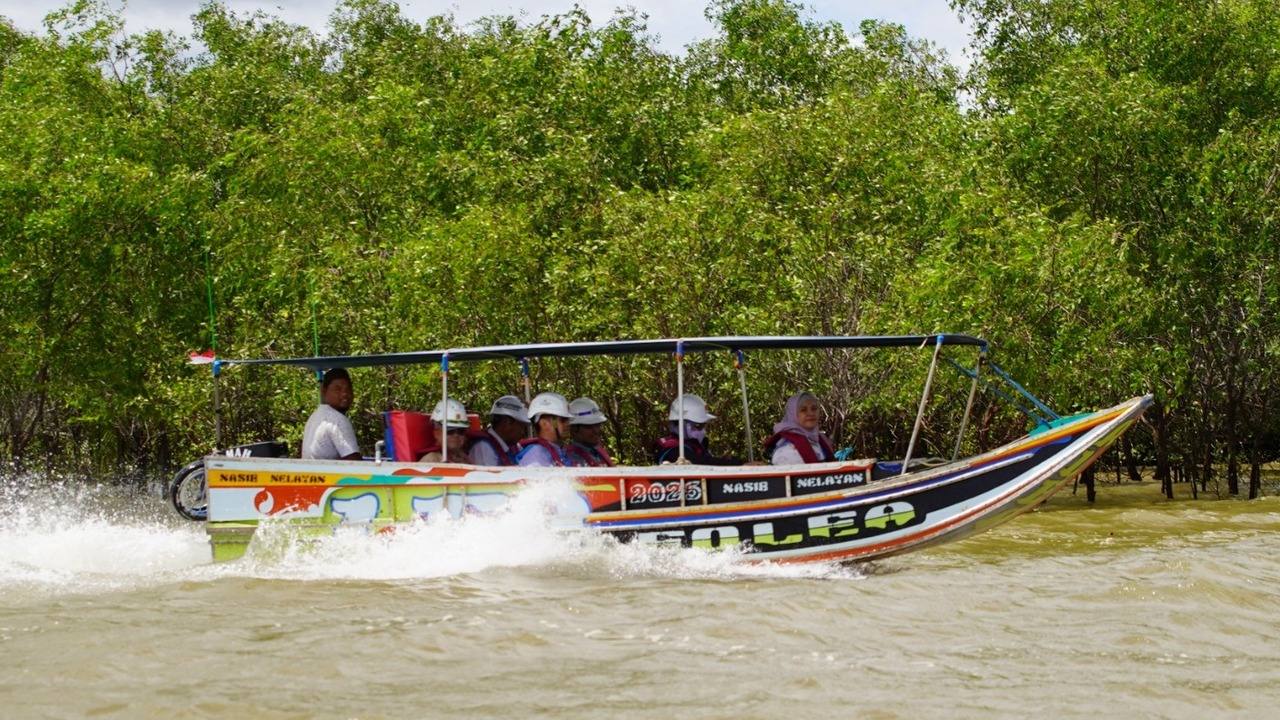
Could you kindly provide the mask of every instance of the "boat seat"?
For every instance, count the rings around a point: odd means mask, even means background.
[[[412,411],[392,410],[383,413],[385,432],[385,448],[387,456],[397,462],[415,462],[427,453],[439,449],[429,414]]]

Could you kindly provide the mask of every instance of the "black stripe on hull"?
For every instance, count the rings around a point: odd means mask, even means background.
[[[712,548],[735,546],[749,552],[765,555],[778,552],[813,549],[816,553],[828,546],[864,540],[925,524],[930,518],[999,488],[1036,466],[1049,461],[1070,445],[1074,437],[1065,437],[1036,449],[1029,457],[952,481],[933,484],[913,492],[908,488],[902,493],[877,494],[874,482],[860,496],[850,497],[825,507],[799,509],[790,514],[742,519],[728,519],[723,522],[704,519],[655,523],[642,529],[604,530],[623,542],[638,541],[670,546]]]

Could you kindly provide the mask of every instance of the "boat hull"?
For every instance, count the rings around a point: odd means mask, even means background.
[[[872,482],[873,461],[861,460],[800,466],[718,467],[687,465],[623,468],[483,468],[461,465],[433,465],[211,456],[205,460],[209,486],[209,533],[215,561],[243,556],[262,522],[281,522],[300,535],[325,536],[339,527],[357,525],[376,533],[406,522],[501,512],[524,486],[553,478],[570,478],[576,498],[559,509],[568,523],[606,533],[624,542],[711,549],[735,548],[751,559],[787,562],[866,560],[947,542],[990,529],[1040,504],[1087,467],[1133,424],[1152,400],[1143,396],[1018,440],[981,455]]]

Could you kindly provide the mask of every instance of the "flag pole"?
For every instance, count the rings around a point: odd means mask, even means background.
[[[213,403],[215,440],[214,449],[215,453],[222,445],[222,434],[220,388],[221,363],[217,356],[216,314],[211,269],[211,246],[206,246],[205,262],[206,278],[207,302],[209,313],[210,347],[213,354],[212,372],[213,376]]]

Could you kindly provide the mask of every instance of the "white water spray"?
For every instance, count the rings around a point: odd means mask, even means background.
[[[132,493],[118,487],[71,482],[31,485],[10,480],[0,485],[0,593],[31,592],[57,594],[111,592],[186,581],[214,581],[235,576],[264,579],[401,581],[480,573],[491,569],[527,567],[606,575],[618,579],[664,577],[681,579],[790,578],[846,579],[861,576],[858,571],[831,565],[781,565],[752,562],[735,551],[676,550],[618,542],[583,528],[567,509],[577,497],[566,483],[546,483],[526,489],[505,512],[397,526],[393,532],[376,533],[363,526],[339,527],[324,537],[305,537],[284,523],[262,525],[244,559],[213,565],[203,525],[184,521],[164,511],[158,498]]]
[[[132,588],[208,562],[208,547],[202,528],[181,524],[176,517],[170,519],[157,512],[160,500],[124,488],[69,480],[52,482],[19,476],[0,483],[0,595],[22,589],[42,589],[55,592],[96,592]]]

